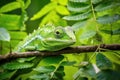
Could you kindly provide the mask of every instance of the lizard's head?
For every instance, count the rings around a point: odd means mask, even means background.
[[[75,43],[76,39],[73,31],[71,27],[60,27],[62,26],[56,27],[48,27],[48,25],[45,29],[45,26],[42,32],[44,35],[43,37],[45,38],[43,39],[42,43],[44,46],[46,48],[51,51],[54,51],[62,49],[67,47]]]

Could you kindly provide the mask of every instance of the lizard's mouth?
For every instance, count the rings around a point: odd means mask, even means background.
[[[50,38],[45,40],[42,42],[43,45],[47,50],[54,51],[60,50],[74,44],[75,42],[75,41],[71,39],[72,40],[65,40],[51,39]]]
[[[66,43],[64,44],[71,43],[72,44],[76,42],[77,41],[70,39],[72,40],[66,40],[54,39],[49,38],[44,41],[51,42],[56,43],[54,42],[59,43]]]

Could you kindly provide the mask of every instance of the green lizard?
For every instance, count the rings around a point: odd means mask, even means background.
[[[44,26],[39,28],[35,31],[29,35],[22,41],[17,45],[13,51],[14,52],[23,52],[27,50],[32,50],[47,51],[55,51],[60,50],[64,48],[68,47],[73,44],[75,43],[76,39],[73,31],[71,27],[62,27],[60,26],[56,27],[52,25],[46,25]],[[25,65],[21,64],[21,62],[24,63],[22,62],[27,63],[24,61],[28,61],[30,59],[36,58],[35,59],[31,61],[34,65],[33,64],[32,68],[28,68],[28,69],[27,74],[29,70],[30,73],[33,69],[33,67],[37,67],[38,63],[41,61],[42,57],[41,58],[39,57],[31,57],[33,58],[29,57],[31,58],[20,58],[17,60],[19,63],[19,64],[24,66]],[[14,74],[11,78],[11,79],[15,79],[16,78],[20,75],[27,73],[25,72],[27,69],[23,70],[19,69],[17,70],[15,70]]]
[[[14,51],[16,52],[20,52],[28,50],[32,50],[47,51],[56,51],[67,47],[75,43],[76,39],[73,31],[71,27],[60,27],[62,26],[56,27],[52,25],[46,25],[43,27],[38,28],[38,29],[28,36],[22,41],[18,44],[19,45],[15,47]]]

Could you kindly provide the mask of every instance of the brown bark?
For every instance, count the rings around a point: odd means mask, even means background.
[[[85,52],[94,52],[99,49],[100,51],[100,48],[111,50],[120,50],[120,44],[100,44],[102,45],[88,46],[82,46],[70,47],[57,51],[52,52],[48,51],[33,51],[18,53],[13,53],[15,52],[11,53],[10,53],[6,55],[0,55],[0,63],[3,62],[9,61],[9,60],[18,58],[22,58],[34,56],[53,56],[63,54],[64,54],[78,53],[79,54]],[[104,51],[103,49],[102,51]]]

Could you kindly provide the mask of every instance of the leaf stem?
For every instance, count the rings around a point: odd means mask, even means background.
[[[95,51],[90,57],[88,61],[90,62],[95,56],[97,53],[98,52],[100,52],[100,45],[98,45],[97,49]]]
[[[62,61],[56,66],[55,70],[51,73],[50,79],[52,79],[55,73],[60,66],[60,65],[62,62]]]
[[[95,13],[94,8],[92,2],[92,0],[90,0],[91,7],[93,16],[94,21],[96,22],[96,20],[97,22]],[[97,24],[96,25],[96,31],[99,32],[99,30]]]

